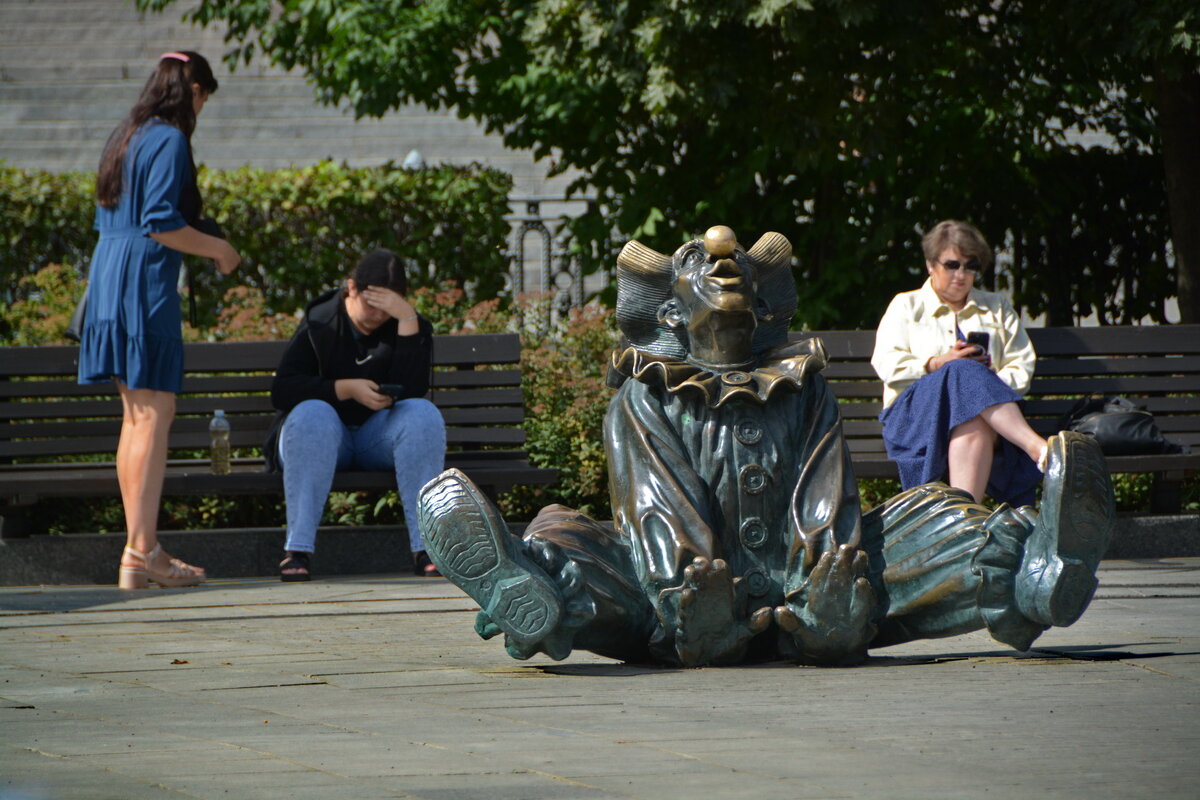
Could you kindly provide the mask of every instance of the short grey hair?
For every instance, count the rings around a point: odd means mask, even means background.
[[[977,259],[983,269],[992,264],[993,255],[990,247],[980,231],[971,224],[955,220],[945,220],[940,222],[924,235],[921,243],[926,261],[937,263],[942,252],[951,247],[957,248],[966,259]]]

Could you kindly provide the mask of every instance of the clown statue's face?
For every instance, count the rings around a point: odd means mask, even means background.
[[[751,344],[756,326],[757,287],[755,270],[742,249],[738,247],[733,231],[725,226],[714,226],[707,231],[703,240],[688,243],[673,254],[674,277],[672,297],[659,308],[659,321],[673,328],[683,327],[687,331],[689,360],[705,366],[733,368],[746,364],[751,358]]]

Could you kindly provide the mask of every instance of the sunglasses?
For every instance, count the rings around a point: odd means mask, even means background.
[[[980,263],[975,260],[968,261],[964,263],[957,260],[948,260],[940,263],[943,268],[950,271],[955,271],[961,268],[973,273],[978,273],[981,268]]]

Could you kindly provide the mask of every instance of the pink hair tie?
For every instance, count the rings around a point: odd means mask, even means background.
[[[165,53],[160,56],[160,60],[169,59],[175,59],[186,63],[190,61],[190,57],[184,53],[172,51]]]

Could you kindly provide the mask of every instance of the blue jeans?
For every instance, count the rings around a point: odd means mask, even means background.
[[[314,553],[316,533],[336,470],[394,470],[413,552],[425,550],[417,521],[418,492],[422,486],[442,471],[446,446],[445,426],[441,414],[431,402],[421,397],[397,401],[392,407],[375,412],[362,426],[346,426],[331,405],[321,400],[306,400],[294,407],[285,420],[279,439],[279,455],[283,464],[287,522],[286,550]]]

